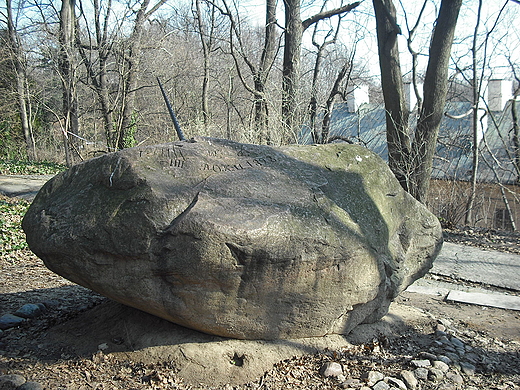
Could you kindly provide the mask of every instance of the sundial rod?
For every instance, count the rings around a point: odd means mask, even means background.
[[[166,93],[160,80],[158,76],[157,79],[160,88],[167,107],[171,118],[173,122],[176,132],[180,141],[186,141],[186,139],[178,122],[172,107]]]

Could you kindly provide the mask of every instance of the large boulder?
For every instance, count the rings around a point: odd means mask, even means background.
[[[428,271],[442,244],[441,228],[437,219],[402,189],[383,160],[363,147],[343,144],[273,147],[242,144],[220,139],[198,138],[191,141],[128,149],[84,162],[56,176],[41,189],[22,222],[29,246],[53,272],[115,300],[193,329],[220,336],[249,339],[295,338],[347,333],[360,323],[377,321],[386,313],[391,300],[410,284]]]

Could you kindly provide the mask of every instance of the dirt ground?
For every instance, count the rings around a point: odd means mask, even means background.
[[[342,362],[353,375],[362,368],[383,370],[390,375],[398,375],[399,370],[408,367],[410,359],[428,349],[439,323],[447,326],[490,363],[478,365],[476,374],[460,388],[520,389],[520,312],[479,306],[445,302],[444,297],[405,292],[399,296],[385,320],[373,326],[362,326],[347,338],[335,337],[325,340],[301,341],[276,345],[263,342],[244,342],[226,340],[190,331],[136,310],[124,307],[70,282],[49,271],[28,249],[19,249],[0,256],[0,315],[13,312],[26,303],[43,303],[49,308],[43,315],[0,334],[0,375],[17,374],[41,384],[47,389],[217,389],[338,388],[338,384],[319,375],[319,368],[327,361],[334,359]],[[519,253],[520,236],[497,232],[475,232],[469,233],[449,231],[446,236],[447,240]],[[423,384],[423,389],[438,389],[438,385]],[[190,364],[202,357],[206,357],[205,363]],[[179,347],[172,351],[172,343]]]
[[[438,319],[446,318],[452,319],[458,328],[468,328],[483,334],[491,338],[495,338],[507,341],[516,341],[520,343],[520,311],[508,310],[454,302],[446,302],[444,297],[404,292],[397,298],[396,302],[409,306],[420,309]]]

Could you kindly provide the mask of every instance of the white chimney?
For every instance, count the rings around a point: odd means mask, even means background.
[[[369,103],[369,89],[368,85],[361,85],[355,87],[347,96],[347,106],[349,112],[357,112],[359,108],[362,104]]]
[[[406,103],[409,110],[411,112],[415,109],[417,102],[417,97],[414,90],[413,83],[409,82],[405,82],[404,85],[404,90]],[[423,90],[423,84],[418,82],[417,87],[420,95],[422,94]]]
[[[512,99],[513,80],[493,79],[488,81],[488,89],[487,93],[488,99],[488,107],[490,111],[502,111],[507,103],[508,100]]]

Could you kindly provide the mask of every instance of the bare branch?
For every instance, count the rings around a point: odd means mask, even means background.
[[[144,18],[144,19],[148,19],[150,15],[151,15],[155,12],[164,4],[169,0],[159,0],[149,11],[145,13]]]
[[[361,4],[363,0],[353,3],[349,4],[342,7],[336,8],[328,11],[324,11],[314,15],[307,19],[302,22],[303,30],[305,30],[313,24],[319,21],[329,18],[333,16],[342,14],[350,12]]]

